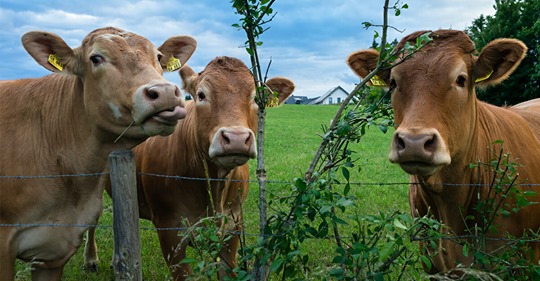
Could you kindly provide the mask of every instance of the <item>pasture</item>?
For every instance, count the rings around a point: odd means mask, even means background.
[[[265,163],[269,182],[268,187],[269,199],[288,195],[291,181],[296,177],[303,176],[321,140],[319,136],[322,132],[321,124],[327,125],[337,110],[337,106],[284,105],[278,108],[269,108],[267,115],[265,146]],[[395,165],[390,164],[387,159],[389,146],[393,130],[383,134],[378,128],[374,127],[369,129],[359,144],[355,144],[352,149],[357,152],[353,155],[358,159],[351,175],[351,183],[362,183],[352,185],[351,192],[357,199],[358,208],[354,211],[360,215],[382,212],[388,213],[398,210],[408,213],[407,186],[408,176]],[[83,270],[83,247],[81,247],[73,258],[67,264],[64,273],[64,280],[114,280],[114,275],[110,266],[113,248],[112,218],[112,204],[110,198],[105,194],[105,206],[97,233],[100,260],[98,273],[90,273]],[[155,231],[149,221],[141,220],[141,233],[143,276],[144,280],[169,280],[169,272],[163,259]],[[257,237],[259,224],[258,191],[257,183],[251,183],[248,198],[244,207],[245,224],[248,240]],[[335,250],[324,240],[314,240],[307,243],[310,256],[314,257],[313,264],[313,274],[330,264]],[[30,267],[18,262],[16,280],[30,280]],[[256,161],[250,160],[250,178],[256,180]],[[404,183],[393,185],[381,185],[377,183]],[[280,206],[271,205],[269,213]]]

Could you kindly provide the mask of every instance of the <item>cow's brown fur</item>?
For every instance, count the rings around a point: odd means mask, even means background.
[[[498,107],[476,100],[475,86],[484,87],[501,82],[511,74],[525,55],[526,46],[516,39],[497,39],[487,45],[477,58],[474,53],[474,45],[464,32],[449,30],[439,30],[431,33],[432,41],[407,60],[380,75],[392,89],[392,103],[394,108],[396,129],[391,147],[390,160],[398,164],[411,175],[411,183],[409,195],[412,214],[422,216],[430,213],[449,227],[442,231],[456,235],[468,234],[467,229],[471,229],[480,219],[464,222],[464,218],[474,213],[473,207],[477,204],[479,193],[481,198],[487,198],[487,187],[477,188],[468,184],[490,184],[493,172],[482,171],[479,178],[478,170],[468,168],[469,163],[488,162],[495,157],[489,145],[498,140],[504,141],[504,152],[521,165],[518,169],[520,182],[540,184],[540,100],[536,99],[511,107]],[[519,237],[530,230],[537,231],[540,226],[540,204],[526,207],[506,218],[498,217],[493,224],[499,231],[493,236],[502,237],[506,232]],[[465,257],[460,246],[449,240],[441,240],[438,251],[434,258],[432,271],[449,271],[459,263],[470,264],[472,255]],[[360,51],[349,56],[348,63],[360,77],[365,77],[375,66],[377,53],[372,51]],[[414,42],[425,30],[405,37],[398,45],[398,49],[404,46],[405,42]],[[540,201],[540,191],[537,187],[518,187],[522,190],[531,189],[539,194],[528,199],[535,202]],[[535,263],[540,257],[540,243],[530,243],[535,255]],[[502,242],[487,241],[487,251],[495,250]],[[421,138],[427,138],[417,149],[408,149]],[[485,78],[492,70],[493,72],[487,79],[475,82],[479,78]]]
[[[254,80],[248,68],[238,59],[227,57],[218,57],[209,63],[201,73],[197,74],[187,66],[180,70],[184,89],[193,96],[194,101],[188,101],[186,108],[188,113],[186,118],[180,121],[175,132],[167,137],[152,137],[134,149],[138,172],[138,191],[140,217],[151,220],[157,228],[188,227],[197,223],[200,219],[219,214],[225,215],[228,219],[218,221],[222,232],[228,234],[232,231],[240,231],[242,227],[242,205],[247,195],[249,175],[247,160],[256,156],[256,143],[254,139],[257,128],[257,106],[254,101]],[[161,248],[174,280],[183,280],[192,271],[187,264],[178,264],[185,257],[189,239],[182,240],[177,231],[165,230],[157,230]],[[245,150],[233,151],[224,148],[223,154],[217,155],[232,158],[222,162],[212,155],[212,147],[224,141],[216,137],[225,129],[234,131],[249,132],[248,140],[249,146]],[[274,78],[267,81],[268,87],[278,92],[279,104],[283,103],[294,90],[294,85],[290,80],[283,78]],[[239,236],[234,234],[220,253],[221,261],[230,268],[235,266]],[[145,173],[196,178],[227,179],[227,181],[210,181],[210,188],[207,181],[150,176]],[[220,273],[220,279],[227,275],[223,269]],[[89,239],[93,239],[92,232]]]
[[[0,156],[0,176],[40,176],[104,172],[109,152],[116,149],[129,149],[150,136],[160,134],[170,134],[174,129],[178,119],[185,116],[184,102],[179,95],[177,87],[162,78],[162,62],[158,61],[158,54],[162,53],[167,59],[172,55],[187,60],[195,49],[195,41],[188,37],[173,37],[166,41],[159,50],[143,37],[111,27],[95,30],[87,36],[80,48],[71,49],[59,36],[46,32],[29,32],[22,37],[23,45],[37,62],[51,71],[60,72],[41,78],[0,82],[0,146],[4,148]],[[80,177],[25,178],[0,178],[0,224],[22,224],[22,226],[0,226],[0,280],[13,280],[16,258],[32,263],[32,280],[60,280],[64,265],[80,245],[85,227],[72,226],[64,227],[49,227],[48,224],[76,225],[95,224],[101,212],[103,189],[99,177]],[[46,61],[49,54],[56,54],[65,68],[61,72]],[[143,96],[150,90],[161,96],[150,102]],[[94,65],[91,61],[91,56],[99,54],[103,60]],[[131,123],[131,126],[116,143],[114,141]],[[165,118],[157,121],[158,116]]]

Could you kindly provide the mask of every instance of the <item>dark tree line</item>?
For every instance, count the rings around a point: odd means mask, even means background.
[[[492,16],[486,16],[482,15],[478,18],[474,20],[471,26],[467,28],[467,32],[479,50],[491,41],[497,38],[515,38],[524,42],[528,48],[527,56],[513,74],[501,84],[484,90],[479,90],[477,93],[479,99],[497,105],[510,105],[534,98],[540,97],[540,0],[495,0],[494,6],[496,13]]]

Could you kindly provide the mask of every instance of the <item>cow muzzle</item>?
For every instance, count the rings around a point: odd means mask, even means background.
[[[178,121],[186,117],[185,102],[177,86],[171,83],[160,81],[162,82],[148,84],[139,88],[136,93],[134,99],[134,109],[132,113],[133,119],[135,124],[141,124],[144,131],[150,135],[166,135],[171,134],[174,130]]]
[[[444,141],[438,131],[432,128],[424,129],[402,129],[398,128],[394,134],[391,146],[389,157],[390,162],[399,164],[402,169],[409,174],[427,177],[432,175],[439,171],[442,167],[451,163],[451,158]]]
[[[217,164],[223,168],[229,170],[245,164],[249,159],[256,158],[257,154],[256,149],[256,145],[254,133],[250,129],[242,127],[221,127],[214,135],[209,148],[209,157]]]

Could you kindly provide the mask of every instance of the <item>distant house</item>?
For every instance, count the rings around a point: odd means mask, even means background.
[[[291,95],[285,102],[285,104],[308,104],[312,101],[318,98],[310,98],[306,96],[297,96]]]
[[[285,104],[304,104],[304,102],[308,100],[308,97],[306,96],[299,96],[291,95],[285,102]]]
[[[318,98],[310,102],[309,104],[318,105],[337,104],[341,104],[342,102],[349,94],[348,92],[344,90],[341,86],[338,86],[331,89],[326,93]]]

